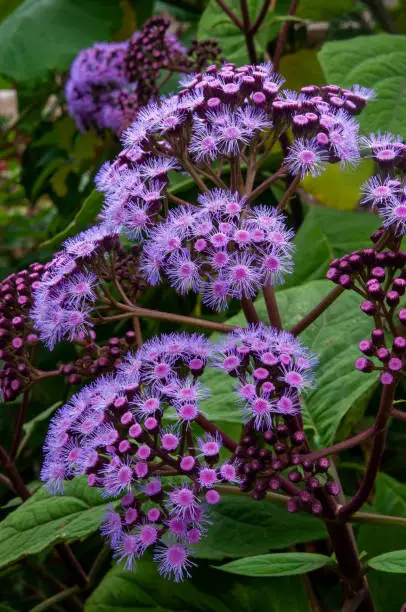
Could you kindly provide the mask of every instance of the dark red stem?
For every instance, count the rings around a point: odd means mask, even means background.
[[[240,19],[238,17],[231,9],[224,0],[216,0],[217,3],[222,10],[222,11],[226,13],[232,22],[242,31],[244,30],[244,25]]]
[[[302,332],[316,320],[338,297],[342,294],[345,289],[340,286],[336,286],[329,294],[300,321],[289,330],[293,335],[297,336]]]
[[[387,433],[387,425],[390,414],[392,408],[395,391],[395,383],[383,386],[379,410],[375,422],[376,431],[369,459],[363,480],[358,490],[352,499],[341,507],[338,513],[338,517],[342,519],[348,519],[366,503],[373,489],[384,451]]]
[[[406,413],[397,409],[393,408],[392,408],[389,415],[396,419],[403,421],[406,421]]]
[[[283,54],[288,32],[290,23],[286,20],[283,24],[278,37],[274,55],[273,59],[274,69],[278,71],[281,58]],[[288,12],[288,16],[293,16],[295,13],[299,4],[299,0],[292,0]]]
[[[376,430],[375,425],[374,425],[350,438],[329,447],[304,455],[302,455],[302,459],[305,460],[314,461],[320,458],[330,455],[335,454],[354,447],[358,445],[363,441],[373,436]]]
[[[263,289],[263,293],[265,300],[269,321],[272,326],[278,329],[282,329],[282,323],[273,287],[269,286],[265,286]]]
[[[261,10],[258,15],[254,23],[251,28],[250,33],[251,35],[255,35],[261,26],[265,18],[270,7],[271,1],[272,0],[264,0]]]
[[[249,11],[248,7],[247,0],[240,0],[240,6],[243,19],[243,31],[245,38],[248,52],[251,64],[257,64],[258,60],[255,48],[254,37],[251,29],[251,25]]]
[[[237,442],[230,437],[219,429],[216,425],[207,419],[200,413],[195,420],[198,425],[203,429],[213,435],[219,435],[222,439],[224,445],[230,452],[234,453],[237,447]]]
[[[256,310],[251,298],[242,298],[241,301],[242,308],[246,319],[248,323],[259,323],[260,321],[259,317]]]
[[[23,427],[28,406],[29,394],[29,389],[26,389],[23,394],[23,397],[18,411],[13,439],[10,451],[11,458],[14,458],[16,456],[18,449],[22,436]]]

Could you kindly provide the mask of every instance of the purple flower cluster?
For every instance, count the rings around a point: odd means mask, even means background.
[[[362,187],[363,196],[361,200],[361,204],[369,204],[383,219],[384,226],[391,229],[397,236],[404,236],[406,232],[406,182],[405,178],[406,162],[406,146],[400,136],[395,136],[389,133],[379,134],[371,134],[369,138],[361,137],[361,145],[368,156],[374,159],[378,166],[379,173],[368,180]]]
[[[164,157],[154,157],[135,150],[124,150],[112,164],[106,162],[101,168],[96,178],[97,188],[105,193],[105,203],[100,215],[102,221],[118,233],[124,232],[132,239],[142,237],[152,225],[161,209],[166,196],[166,191],[169,181],[168,172],[178,167],[175,160]]]
[[[28,269],[9,276],[0,283],[0,358],[2,365],[0,372],[0,385],[3,402],[12,401],[32,384],[48,376],[60,375],[64,377],[69,385],[77,385],[92,377],[118,368],[123,358],[136,341],[135,331],[127,331],[123,338],[111,337],[106,345],[101,345],[96,342],[96,334],[93,329],[84,334],[79,334],[80,353],[74,361],[60,364],[58,369],[50,372],[39,370],[34,363],[32,348],[40,343],[40,333],[36,328],[30,312],[34,304],[34,292],[41,288],[41,280],[49,267],[39,263],[32,263]],[[125,255],[126,266],[122,267],[122,258],[116,257],[116,273],[124,285],[129,275],[128,263],[132,256]],[[131,273],[132,286],[135,286],[135,275]],[[119,250],[115,255],[122,255]]]
[[[30,314],[43,342],[52,349],[59,340],[87,337],[92,326],[91,313],[95,307],[100,294],[109,282],[122,281],[130,297],[136,296],[145,285],[138,273],[138,249],[134,246],[129,254],[119,246],[118,235],[106,224],[101,224],[68,239],[64,244],[64,250],[57,253],[51,261],[45,265],[42,277],[35,289],[34,304]]]
[[[294,416],[300,412],[299,396],[313,386],[313,370],[317,362],[316,357],[302,345],[299,340],[287,332],[267,327],[261,324],[247,329],[239,329],[228,335],[220,346],[215,365],[237,379],[237,396],[242,405],[244,420],[249,430],[262,431],[272,429],[275,415]]]
[[[108,127],[118,134],[132,122],[141,106],[158,95],[158,82],[162,69],[173,73],[179,70],[186,72],[201,68],[209,62],[216,59],[220,51],[218,45],[211,40],[193,44],[189,50],[181,44],[176,34],[168,32],[171,22],[160,16],[150,18],[128,41],[117,43],[98,43],[87,49],[82,50],[72,63],[69,80],[66,85],[66,96],[69,112],[74,118],[79,129],[84,132],[91,127],[100,130]]]
[[[69,79],[66,85],[65,93],[68,105],[68,111],[75,120],[78,127],[82,132],[93,126],[98,129],[110,128],[116,131],[120,124],[120,111],[114,102],[121,89],[129,86],[126,78],[124,61],[128,45],[127,41],[122,43],[98,43],[87,49],[82,50],[72,63]],[[136,96],[136,90],[132,87],[132,94]]]
[[[195,440],[191,427],[192,422],[199,422],[199,404],[209,391],[198,381],[213,351],[208,340],[196,334],[173,334],[150,340],[134,354],[129,354],[115,376],[105,376],[83,389],[58,411],[51,424],[45,443],[45,457],[41,477],[53,493],[64,491],[64,480],[86,473],[89,486],[97,486],[106,498],[121,498],[119,504],[109,508],[102,524],[102,533],[108,538],[116,559],[128,569],[132,569],[137,558],[152,548],[161,574],[179,580],[189,573],[191,545],[197,543],[206,531],[208,507],[221,499],[215,484],[238,481],[237,466],[233,460],[224,461],[219,458],[222,441],[220,436],[207,434]],[[167,486],[165,479],[174,475],[183,476],[182,480]],[[171,420],[168,411],[172,411],[176,421]]]
[[[358,140],[358,125],[351,115],[359,113],[372,93],[356,87],[351,91],[332,86],[303,88],[301,92],[280,91],[284,78],[273,72],[271,64],[237,67],[229,63],[219,68],[211,65],[205,72],[182,79],[181,83],[184,87],[178,94],[150,104],[138,115],[136,120],[123,136],[124,144],[127,148],[140,147],[145,151],[154,151],[164,137],[166,153],[182,161],[186,171],[185,154],[186,148],[195,164],[202,166],[217,159],[237,157],[246,153],[247,147],[256,145],[257,149],[268,147],[267,137],[272,130],[276,137],[288,128],[292,128],[296,138],[285,161],[290,172],[302,176],[308,173],[319,174],[328,162],[356,163],[359,157]]]
[[[379,371],[381,383],[385,385],[393,384],[394,379],[398,379],[405,375],[406,339],[405,335],[406,325],[406,309],[401,307],[401,300],[406,291],[406,253],[402,251],[384,251],[379,253],[370,248],[362,251],[357,251],[331,262],[327,278],[347,289],[352,289],[362,296],[364,300],[361,305],[361,311],[374,320],[375,326],[371,334],[371,340],[367,339],[361,341],[359,347],[364,356],[357,359],[354,365],[358,370],[364,372]],[[370,357],[375,357],[377,361],[372,361]]]
[[[115,375],[106,375],[85,387],[57,412],[51,423],[45,444],[45,456],[41,477],[53,493],[64,492],[65,481],[79,475],[87,475],[88,485],[97,487],[110,502],[100,530],[109,541],[115,558],[127,569],[134,569],[136,560],[151,548],[162,575],[180,580],[189,575],[191,547],[203,537],[210,517],[209,508],[220,501],[219,484],[233,484],[252,493],[254,500],[262,499],[267,490],[283,490],[289,494],[288,510],[292,512],[301,507],[315,514],[323,512],[317,497],[319,489],[325,487],[328,494],[336,495],[338,491],[328,474],[329,461],[301,461],[300,452],[305,440],[303,432],[298,429],[299,395],[312,385],[315,357],[288,333],[258,325],[232,332],[217,349],[204,337],[197,334],[172,334],[151,339],[122,362]],[[245,425],[239,446],[211,425],[201,414],[201,401],[210,393],[199,379],[209,364],[219,367],[228,375],[238,380],[238,396],[242,400]],[[200,436],[195,431],[198,425],[207,432]],[[280,473],[291,467],[287,481]]]
[[[166,276],[173,287],[181,294],[191,291],[202,294],[203,303],[218,311],[225,309],[229,299],[255,296],[262,286],[272,286],[283,280],[283,275],[292,270],[292,232],[286,228],[283,216],[276,213],[274,209],[266,206],[249,207],[245,199],[230,191],[215,189],[198,197],[199,206],[179,207],[171,211],[164,223],[155,226],[150,231],[143,250],[141,265],[146,279],[152,286],[162,282],[162,275]]]

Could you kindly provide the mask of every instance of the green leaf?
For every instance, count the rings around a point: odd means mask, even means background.
[[[361,187],[366,180],[371,177],[374,171],[374,165],[372,159],[362,159],[359,165],[354,169],[342,169],[339,164],[329,164],[325,171],[319,177],[306,176],[301,183],[306,192],[314,196],[318,202],[329,208],[332,208],[344,211],[351,211],[355,209],[359,203]]]
[[[226,557],[233,558],[264,553],[272,549],[280,549],[311,540],[322,539],[326,537],[326,531],[323,522],[313,516],[302,513],[289,514],[284,507],[280,507],[268,502],[259,504],[253,503],[250,497],[222,496],[221,500],[212,510],[210,514],[212,523],[206,537],[201,540],[195,548],[195,556],[208,559],[222,559]]]
[[[24,436],[20,443],[18,448],[17,457],[21,454],[22,450],[23,450],[30,439],[38,424],[44,421],[47,421],[50,416],[62,405],[62,401],[58,401],[50,406],[46,409],[37,415],[32,419],[23,425]]]
[[[324,555],[309,553],[296,553],[278,553],[263,555],[252,557],[245,557],[221,566],[216,566],[216,569],[229,573],[253,577],[273,577],[297,575],[306,573],[320,568],[332,563],[331,559]]]
[[[121,19],[120,3],[116,0],[105,0],[101,3],[97,0],[26,0],[0,24],[0,38],[2,42],[0,49],[0,72],[19,82],[30,82],[47,77],[48,72],[52,70],[66,70],[75,56],[81,49],[92,45],[95,41],[108,39],[113,31],[119,26]]]
[[[380,225],[378,217],[360,212],[354,212],[338,211],[318,206],[312,206],[309,211],[295,238],[296,251],[294,261],[294,273],[288,276],[286,286],[291,287],[312,280],[325,278],[330,261],[354,250],[370,246],[369,235],[376,231]]]
[[[316,445],[327,446],[333,443],[337,431],[343,419],[354,411],[358,414],[363,410],[377,382],[377,376],[373,374],[366,375],[354,369],[354,361],[359,355],[358,344],[360,340],[369,335],[371,327],[369,319],[361,314],[359,309],[360,299],[355,293],[347,291],[342,295],[307,329],[301,335],[301,339],[319,358],[319,364],[316,370],[316,386],[305,399],[303,407],[305,429],[314,431],[314,441]],[[277,299],[284,325],[288,329],[300,320],[329,293],[333,286],[328,280],[318,280],[277,292]],[[241,418],[235,399],[232,382],[219,370],[212,369],[203,375],[202,379],[213,390],[212,395],[202,406],[212,420],[241,422]],[[267,321],[266,310],[264,302],[261,297],[255,304],[261,320]],[[234,325],[246,325],[243,317],[241,312],[227,322]]]
[[[398,573],[402,574],[406,573],[406,550],[396,550],[391,552],[387,553],[374,557],[368,561],[368,565],[374,569],[383,572],[393,573],[397,574]]]
[[[366,131],[389,131],[406,137],[406,80],[404,68],[406,61],[406,36],[383,34],[372,36],[360,36],[349,40],[326,42],[319,54],[319,59],[325,74],[327,81],[346,87],[356,84],[372,88],[377,93],[377,98],[369,103],[359,117],[361,128]]]
[[[77,478],[66,485],[66,495],[55,496],[48,493],[43,487],[8,516],[0,525],[0,567],[13,563],[29,555],[37,554],[52,545],[62,542],[70,542],[83,539],[98,530],[104,511],[106,500],[102,498],[96,490],[88,487],[86,478]]]
[[[285,55],[281,58],[280,67],[280,72],[286,80],[284,86],[285,88],[298,90],[310,82],[316,85],[325,85],[324,75],[318,60],[316,51],[313,49],[302,49],[298,52]]]
[[[249,62],[249,58],[244,37],[242,33],[239,29],[222,10],[215,0],[210,0],[205,10],[202,14],[199,22],[197,34],[198,40],[203,40],[209,38],[216,38],[222,50],[222,53],[227,60],[241,64]],[[275,19],[276,15],[273,11],[269,10],[266,17],[259,30],[255,38],[256,49],[259,55],[263,55],[267,43],[275,37],[282,24]],[[251,21],[253,22],[261,9],[262,5],[262,0],[248,0],[248,4]],[[241,20],[240,0],[227,0],[227,4],[239,18]],[[284,15],[288,11],[289,1],[283,0],[277,3],[277,13]]]
[[[365,550],[370,558],[379,556],[400,549],[406,549],[406,530],[393,526],[373,525],[361,525],[357,540],[358,550]],[[405,601],[404,577],[381,572],[369,572],[368,580],[377,612],[387,612],[393,610],[400,610]],[[399,482],[385,474],[380,473],[377,478],[372,510],[380,514],[406,517],[406,485]]]
[[[55,411],[62,403],[62,401],[58,401],[36,416],[31,420],[27,422],[23,425],[23,429],[26,436],[31,434],[35,428],[38,423],[46,419],[55,412]]]
[[[157,565],[144,558],[137,565],[135,572],[124,571],[119,567],[110,570],[87,600],[85,606],[85,612],[238,612],[308,612],[309,608],[300,579],[293,577],[287,577],[272,581],[226,575],[204,566],[200,561],[199,567],[191,568],[192,578],[179,584],[161,578],[157,573]]]
[[[334,2],[327,2],[324,0],[301,0],[298,7],[296,14],[301,17],[315,21],[329,21],[335,18],[338,18],[352,10],[355,4],[355,0],[334,0]]]
[[[66,227],[66,228],[51,238],[40,245],[40,249],[56,249],[63,241],[72,236],[87,228],[95,218],[100,211],[103,200],[103,194],[94,189],[91,194],[85,199],[80,209],[77,213],[74,218]]]

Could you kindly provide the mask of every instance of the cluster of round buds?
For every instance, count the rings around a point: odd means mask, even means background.
[[[98,375],[116,371],[120,366],[124,357],[136,342],[136,335],[134,331],[127,331],[122,338],[114,337],[109,338],[107,344],[101,345],[96,342],[96,332],[92,329],[85,334],[79,334],[77,341],[81,348],[81,353],[79,357],[70,363],[64,363],[59,366],[59,373],[66,378],[68,384],[73,385],[78,385],[87,379],[92,378]]]
[[[166,220],[151,230],[144,246],[141,263],[143,274],[152,286],[160,283],[164,274],[172,285],[181,295],[191,291],[202,294],[203,303],[216,310],[224,310],[230,298],[247,298],[256,295],[262,286],[274,285],[283,280],[283,275],[292,270],[292,232],[286,228],[283,216],[276,213],[274,209],[266,206],[249,207],[245,199],[230,191],[216,189],[198,197],[200,207],[179,207],[171,211]]]
[[[327,278],[347,289],[352,289],[361,295],[364,299],[360,309],[374,320],[375,327],[371,334],[371,339],[362,340],[359,345],[360,350],[365,356],[357,359],[355,365],[357,369],[364,372],[381,371],[380,381],[384,384],[391,384],[394,379],[404,375],[406,342],[405,334],[406,328],[406,308],[401,306],[406,290],[406,253],[402,251],[384,251],[379,253],[371,249],[365,249],[335,260],[330,265]],[[376,357],[375,363],[369,358]]]
[[[80,131],[84,131],[92,127],[98,130],[108,127],[118,134],[133,121],[139,108],[158,94],[158,81],[162,70],[187,72],[200,69],[209,62],[216,59],[220,51],[216,43],[210,41],[194,42],[189,50],[183,46],[175,33],[169,33],[170,21],[160,16],[149,19],[128,41],[117,43],[97,43],[92,47],[81,51],[72,64],[69,79],[66,85],[66,96],[69,112],[74,118]]]
[[[406,235],[406,183],[404,174],[406,167],[406,147],[400,136],[396,137],[389,133],[376,135],[371,134],[369,138],[361,138],[361,144],[369,156],[373,158],[378,165],[380,173],[366,181],[362,188],[363,197],[360,204],[369,204],[374,211],[375,209],[383,220],[384,227],[389,228],[395,236],[400,237]]]
[[[111,280],[114,273],[107,255],[112,252],[116,252],[118,248],[118,236],[105,225],[101,224],[68,239],[64,244],[64,250],[56,254],[51,262],[45,265],[43,275],[34,292],[34,304],[30,314],[36,328],[39,332],[41,340],[52,349],[55,343],[66,337],[71,341],[82,334],[86,334],[91,326],[90,315],[98,296],[97,291],[98,286],[102,280]]]
[[[151,97],[155,97],[158,93],[158,81],[162,70],[176,71],[176,68],[182,64],[183,60],[187,58],[187,48],[181,44],[176,34],[167,32],[171,24],[170,20],[160,16],[154,16],[148,20],[140,31],[133,34],[128,43],[128,48],[125,59],[125,72],[129,82],[136,82],[140,84],[139,90],[140,104],[146,104]]]
[[[150,104],[138,114],[135,123],[124,132],[123,140],[126,147],[142,147],[144,151],[154,151],[164,136],[167,154],[184,161],[186,148],[197,166],[221,158],[229,159],[240,156],[246,152],[247,147],[255,145],[259,152],[269,146],[268,137],[273,128],[276,137],[289,128],[293,128],[296,138],[285,161],[290,173],[303,176],[308,173],[319,174],[328,162],[356,163],[359,157],[358,142],[358,126],[351,113],[359,110],[351,108],[350,97],[358,97],[359,88],[349,92],[332,87],[317,91],[317,95],[303,92],[280,91],[284,79],[273,71],[271,64],[237,67],[229,63],[219,68],[213,65],[207,68],[205,72],[187,77],[180,82],[183,88],[178,94]],[[352,111],[331,102],[329,93],[338,90],[343,99],[347,99]]]
[[[329,473],[330,462],[326,457],[313,461],[302,457],[304,449],[305,434],[302,430],[298,429],[294,417],[275,414],[273,421],[273,428],[259,433],[251,429],[250,433],[244,432],[235,452],[238,461],[240,481],[239,488],[245,492],[251,492],[252,499],[259,501],[265,497],[267,491],[282,491],[288,494],[287,510],[292,513],[301,509],[316,515],[320,515],[323,509],[319,499],[319,494],[322,489],[326,493],[335,497],[341,491]]]
[[[188,575],[190,548],[204,535],[208,509],[221,498],[215,486],[222,482],[238,482],[237,467],[232,460],[219,460],[222,438],[208,434],[196,439],[190,425],[194,422],[199,423],[199,403],[208,393],[198,379],[204,370],[213,350],[207,339],[196,334],[172,334],[147,341],[143,347],[124,361],[115,376],[104,376],[84,388],[57,412],[51,423],[45,444],[45,456],[41,477],[52,492],[64,492],[64,481],[81,474],[87,474],[88,485],[98,487],[105,499],[122,497],[117,509],[109,508],[102,524],[102,533],[108,538],[116,559],[128,569],[132,569],[137,558],[152,548],[161,574],[179,580]],[[166,479],[177,475],[183,478],[175,483]],[[171,419],[168,411],[175,414],[175,426]]]
[[[329,494],[338,494],[328,473],[329,463],[324,459],[315,462],[303,460],[300,455],[304,448],[305,436],[301,427],[299,396],[307,391],[313,384],[313,370],[317,361],[314,355],[289,333],[260,325],[239,329],[227,336],[217,352],[216,365],[237,380],[236,393],[241,404],[245,425],[241,440],[235,451],[239,464],[240,488],[244,491],[252,491],[252,497],[256,500],[262,499],[268,491],[281,490],[289,494],[288,510],[292,512],[301,507],[315,514],[322,513],[322,507],[317,498],[318,490],[324,486]],[[287,473],[288,482],[280,473]],[[296,487],[300,482],[302,488]]]
[[[10,401],[16,398],[21,392],[35,377],[35,372],[30,363],[31,348],[39,343],[39,338],[33,326],[29,315],[33,302],[33,292],[39,285],[45,267],[39,263],[32,263],[28,269],[9,276],[0,283],[0,358],[2,365],[0,372],[1,389],[3,401]]]

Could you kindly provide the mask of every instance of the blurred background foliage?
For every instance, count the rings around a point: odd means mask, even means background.
[[[117,154],[121,147],[114,133],[79,132],[66,110],[64,86],[72,59],[82,49],[98,41],[124,41],[153,14],[168,14],[181,25],[182,39],[217,37],[225,57],[240,64],[248,61],[242,35],[213,0],[1,0],[0,9],[0,265],[2,278],[34,261],[46,261],[63,240],[92,224],[101,208],[102,198],[94,189],[93,179],[100,165]],[[210,569],[210,560],[265,553],[264,540],[274,537],[276,549],[295,546],[300,551],[303,540],[324,538],[318,522],[305,516],[293,517],[272,506],[261,516],[261,505],[230,499],[220,503],[218,524],[224,526],[209,538],[199,555],[208,561],[201,564],[193,581],[178,587],[159,580],[147,562],[133,575],[109,568],[109,559],[101,559],[96,590],[87,594],[86,612],[119,612],[144,609],[202,611],[307,611],[306,586],[298,576],[267,580],[236,577]],[[361,116],[361,131],[390,130],[406,138],[406,0],[302,0],[290,28],[280,71],[287,79],[287,88],[331,82],[344,86],[356,83],[375,89],[378,96]],[[288,324],[293,323],[330,288],[324,278],[329,259],[361,247],[378,224],[374,217],[357,211],[360,185],[374,172],[371,160],[364,160],[356,171],[344,173],[331,164],[321,178],[305,178],[292,208],[291,223],[298,229],[295,273],[278,293]],[[0,585],[5,597],[0,612],[27,611],[50,593],[42,562],[50,556],[50,546],[61,540],[77,542],[75,552],[87,569],[101,546],[96,533],[102,507],[78,483],[66,500],[51,499],[40,493],[6,530],[0,528]],[[316,445],[328,444],[368,425],[377,403],[375,379],[361,380],[352,367],[358,341],[366,331],[355,329],[348,314],[357,315],[359,304],[346,300],[337,304],[321,324],[334,326],[340,341],[333,361],[321,334],[308,333],[304,340],[318,353],[333,382],[329,389],[309,395],[307,428]],[[18,461],[23,476],[32,491],[37,489],[42,444],[50,417],[67,395],[68,387],[57,378],[36,386],[32,394]],[[376,512],[406,514],[406,489],[395,479],[404,480],[406,424],[396,423],[383,461],[386,474],[381,474],[374,503]],[[401,578],[372,573],[371,584],[380,612],[399,610],[406,598]],[[277,36],[291,3],[287,0],[271,0],[271,9],[256,41],[259,53],[271,60]],[[159,304],[159,309],[199,316],[203,307],[195,296],[181,298],[168,289],[150,289],[143,296],[142,306]],[[358,532],[359,546],[371,556],[406,545],[390,528],[362,527]],[[230,389],[220,389],[213,380],[216,397],[206,410],[230,434],[239,422],[230,400]],[[344,487],[353,491],[368,451],[367,447],[343,454],[340,466]],[[75,349],[61,343],[52,354],[41,349],[38,359],[41,367],[50,369],[59,359],[70,360]],[[11,438],[18,401],[6,404],[0,414],[0,437],[7,443]],[[6,518],[20,501],[0,489],[0,518]],[[163,323],[147,321],[143,330],[145,338],[171,328]],[[189,180],[171,187],[186,200],[196,194]],[[51,518],[43,523],[38,537],[38,525],[32,520],[52,504]],[[271,173],[280,165],[281,151],[271,154],[265,169]],[[345,388],[335,378],[336,371],[353,373]],[[106,338],[121,333],[120,323],[102,329]],[[277,186],[263,196],[271,202],[279,201],[280,193]],[[339,597],[325,576],[325,589],[331,601]],[[251,15],[256,15],[263,2],[249,0]],[[57,563],[53,569],[56,582],[64,575]],[[166,86],[165,94],[176,88],[173,79]],[[238,0],[226,0],[239,11]],[[349,344],[354,344],[353,354],[345,350]],[[204,311],[206,318],[217,316]],[[237,306],[229,314],[237,316]]]

